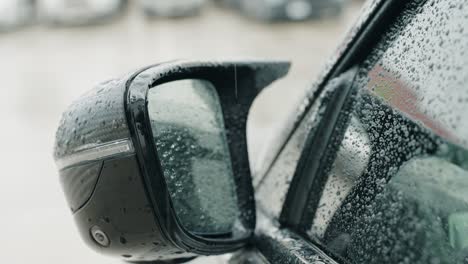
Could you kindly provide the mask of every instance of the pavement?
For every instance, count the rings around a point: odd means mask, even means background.
[[[249,126],[249,142],[253,159],[263,146],[268,144],[266,140],[284,120],[320,71],[322,66],[333,52],[358,15],[362,3],[358,1],[349,5],[342,17],[315,21],[292,23],[264,24],[248,19],[230,11],[209,6],[200,16],[178,20],[146,20],[135,4],[121,17],[112,23],[90,27],[60,28],[50,28],[39,25],[0,35],[0,71],[2,78],[0,112],[0,127],[2,179],[0,185],[1,231],[0,248],[2,263],[72,263],[117,263],[112,259],[101,256],[86,248],[78,236],[59,184],[57,172],[52,156],[55,129],[61,113],[71,101],[101,81],[121,75],[146,65],[177,58],[199,59],[248,58],[289,59],[294,64],[288,77],[276,83],[260,95],[251,111]],[[224,259],[204,259],[196,263],[223,263]]]

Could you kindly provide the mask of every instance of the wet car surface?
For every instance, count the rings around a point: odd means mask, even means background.
[[[281,128],[273,130],[277,139],[266,144],[266,151],[253,166],[253,181],[257,204],[257,227],[252,246],[236,254],[231,263],[466,263],[468,255],[466,236],[468,201],[466,194],[468,158],[466,110],[468,90],[465,86],[467,61],[465,54],[468,39],[463,31],[468,19],[465,13],[468,7],[463,1],[449,3],[429,0],[403,2],[393,1],[368,1],[368,13],[364,12],[356,27],[351,30],[314,85],[300,98],[302,103],[291,104],[296,108]],[[145,87],[145,83],[135,85]]]
[[[195,17],[180,21],[148,20],[141,16],[139,5],[131,5],[129,11],[121,19],[94,27],[52,28],[36,25],[0,36],[1,69],[6,77],[1,90],[4,95],[8,95],[1,106],[1,120],[8,129],[2,130],[1,135],[4,140],[3,164],[5,174],[12,175],[2,189],[0,202],[5,209],[3,213],[10,216],[1,220],[1,225],[14,227],[4,231],[4,262],[23,263],[33,261],[37,263],[114,263],[116,261],[90,251],[82,244],[74,226],[60,187],[51,149],[54,139],[54,131],[63,109],[77,97],[102,80],[121,75],[145,65],[180,57],[193,58],[216,57],[291,57],[295,64],[289,78],[283,81],[289,88],[285,97],[280,82],[262,94],[263,99],[257,101],[252,119],[258,130],[252,134],[252,153],[259,152],[265,135],[270,133],[270,126],[277,126],[302,94],[307,85],[320,70],[323,63],[355,19],[360,8],[358,3],[346,11],[341,19],[308,22],[304,24],[270,26],[245,20],[232,12],[208,7],[201,17]],[[302,51],[310,49],[319,51],[312,59],[304,57]],[[197,40],[187,44],[186,39],[195,35]],[[192,32],[191,27],[198,28],[202,33]],[[197,261],[202,264],[210,261],[205,258]],[[58,250],[52,252],[49,245],[54,245]],[[274,117],[267,109],[276,109]],[[272,46],[271,42],[280,43],[279,47]],[[222,23],[212,23],[213,20],[222,20]],[[251,43],[258,42],[262,49]],[[228,257],[223,257],[220,262],[224,263]],[[29,166],[23,166],[26,159]],[[320,36],[321,41],[313,41]],[[25,248],[30,252],[26,255]]]

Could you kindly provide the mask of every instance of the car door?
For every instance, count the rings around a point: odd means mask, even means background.
[[[294,119],[277,141],[281,147],[267,160],[265,169],[259,171],[254,180],[260,218],[254,248],[250,252],[267,263],[468,263],[468,120],[465,113],[468,108],[468,37],[465,28],[468,23],[468,4],[461,0],[453,1],[416,0],[412,1],[376,1],[368,3],[368,10],[343,45],[312,96],[299,110],[298,119]]]

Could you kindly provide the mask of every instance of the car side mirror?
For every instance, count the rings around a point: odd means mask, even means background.
[[[252,236],[255,226],[255,204],[250,172],[246,136],[246,126],[248,113],[254,99],[262,89],[288,72],[289,63],[260,61],[242,62],[201,62],[177,61],[151,66],[123,78],[104,83],[74,102],[64,114],[57,130],[54,156],[60,172],[60,179],[68,202],[81,235],[87,244],[99,252],[134,262],[143,261],[184,261],[200,255],[221,254],[234,251],[244,246]]]

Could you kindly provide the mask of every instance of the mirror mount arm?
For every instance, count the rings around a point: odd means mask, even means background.
[[[127,83],[126,101],[132,101],[132,93],[142,92],[150,87],[160,84],[181,79],[198,78],[202,78],[216,85],[220,83],[225,84],[220,95],[232,95],[240,97],[244,94],[257,95],[266,87],[275,81],[285,76],[289,71],[290,67],[290,63],[286,61],[252,60],[205,61],[195,61],[178,60],[160,64],[156,64],[142,69],[132,76]],[[141,86],[140,89],[133,89],[129,92],[130,85],[135,86]],[[247,81],[250,85],[246,86],[241,85]]]
[[[252,234],[255,226],[255,202],[252,196],[253,192],[247,148],[246,127],[248,113],[255,98],[264,88],[276,80],[283,77],[288,73],[290,66],[289,62],[279,61],[248,60],[244,61],[174,61],[155,65],[142,69],[128,79],[124,96],[124,106],[131,137],[134,145],[143,180],[145,184],[145,191],[154,210],[156,220],[161,228],[161,233],[170,242],[183,250],[203,255],[220,254],[232,251],[241,248],[251,236],[246,236],[242,238],[231,238],[224,241],[211,241],[197,237],[183,230],[175,217],[167,187],[163,179],[155,179],[154,175],[160,175],[162,171],[155,147],[152,143],[150,120],[147,110],[149,89],[163,83],[184,79],[201,79],[211,82],[217,91],[221,104],[226,127],[232,160],[235,180],[242,191],[241,196],[245,197],[249,196],[245,205],[247,211],[254,211],[248,213],[242,224],[248,228],[248,233]],[[156,193],[150,190],[161,190]]]

